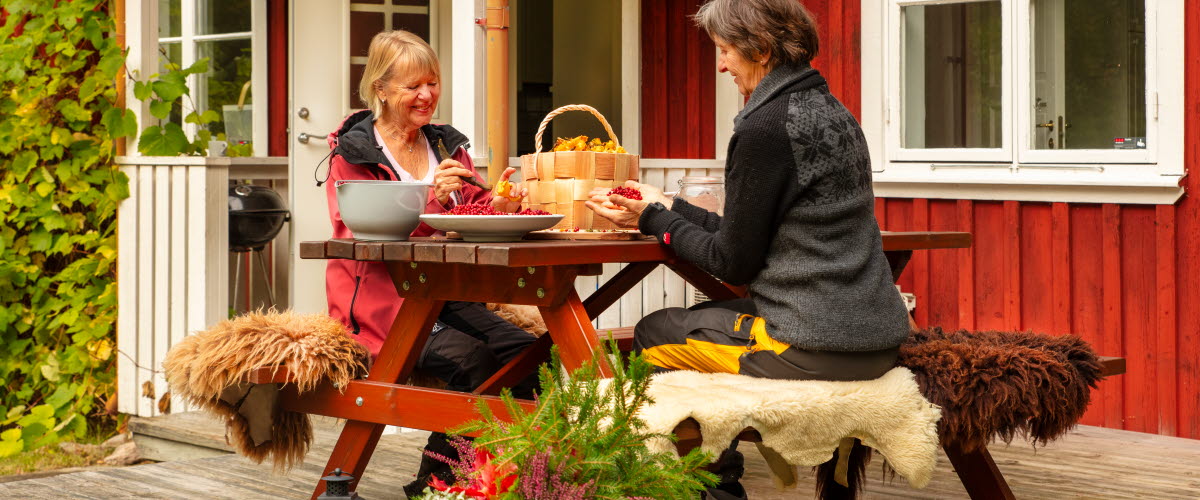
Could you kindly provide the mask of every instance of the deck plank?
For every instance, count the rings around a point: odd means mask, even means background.
[[[1021,440],[1009,446],[999,442],[989,448],[1017,498],[1124,498],[1171,499],[1200,497],[1200,441],[1092,427],[1080,427],[1061,440],[1036,449]],[[95,499],[126,498],[202,499],[215,498],[303,498],[310,494],[315,478],[320,474],[337,435],[337,424],[326,420],[315,426],[315,442],[304,463],[283,476],[273,474],[269,463],[256,464],[236,455],[65,474],[58,476],[0,484],[0,497]],[[410,432],[383,436],[358,493],[367,499],[403,499],[400,488],[414,476],[427,432]],[[967,495],[943,453],[928,488],[912,490],[901,477],[889,482],[883,481],[878,456],[867,469],[866,499],[964,499]],[[743,481],[752,499],[810,498],[813,484],[805,472],[798,491],[778,491],[772,486],[763,460],[752,443],[741,443],[738,448],[746,455],[747,471]],[[179,421],[195,427],[197,421],[183,419]]]

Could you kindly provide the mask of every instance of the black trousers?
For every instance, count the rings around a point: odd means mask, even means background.
[[[416,368],[447,383],[447,389],[468,392],[476,388],[535,340],[534,336],[497,316],[482,303],[447,301],[444,305],[422,352]],[[415,480],[403,488],[407,496],[415,496],[422,491],[434,475],[447,482],[453,482],[453,473],[449,465],[428,455],[432,453],[452,459],[461,458],[443,432],[433,432],[429,436]],[[531,399],[538,386],[536,372],[510,389],[516,398]]]
[[[480,385],[535,340],[534,336],[501,318],[486,308],[485,304],[472,302],[446,301],[417,364],[417,369],[446,382],[448,390],[468,392]],[[527,399],[532,398],[538,380],[535,373],[512,388],[515,397]]]
[[[894,367],[898,356],[898,348],[863,352],[811,351],[787,345],[772,339],[750,298],[725,301],[710,301],[688,308],[666,308],[647,315],[635,327],[634,350],[662,370],[685,369],[704,372],[735,373],[763,378],[801,380],[868,380],[878,378]]]

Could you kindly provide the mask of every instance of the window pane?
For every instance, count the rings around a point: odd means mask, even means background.
[[[197,43],[198,58],[210,57],[208,73],[199,75],[198,89],[194,94],[198,111],[215,110],[221,115],[221,121],[207,125],[215,138],[218,133],[225,133],[230,146],[250,143],[253,136],[253,96],[250,92],[252,66],[251,49],[251,39],[237,39]]]
[[[158,0],[158,36],[161,38],[181,36],[181,0]]]
[[[196,31],[199,35],[244,32],[251,31],[251,0],[197,0],[196,8],[197,8]]]
[[[1033,149],[1137,149],[1146,147],[1145,84],[1145,0],[1034,0],[1033,23],[1034,90],[1032,138]]]
[[[1002,144],[1002,24],[1001,1],[903,7],[902,12],[904,29],[901,68],[903,100],[902,112],[903,116],[902,148],[1000,148]]]
[[[158,74],[165,74],[168,70],[167,64],[172,64],[179,66],[182,60],[182,44],[177,42],[172,43],[160,43],[159,48],[159,59]],[[170,114],[163,122],[171,122],[182,125],[182,108],[180,102],[176,102],[173,106]]]

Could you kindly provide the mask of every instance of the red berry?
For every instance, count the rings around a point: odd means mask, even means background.
[[[620,195],[628,199],[641,200],[643,199],[639,189],[621,186],[612,189],[608,194],[611,195]]]

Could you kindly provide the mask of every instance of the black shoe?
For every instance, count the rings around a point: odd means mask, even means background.
[[[705,491],[706,498],[714,500],[740,500],[748,498],[746,492],[740,481],[744,473],[744,455],[731,447],[723,452],[717,461],[718,467],[716,474],[718,478],[718,485]]]
[[[455,481],[454,473],[450,465],[425,453],[427,451],[435,453],[453,460],[458,458],[458,452],[449,443],[445,434],[436,432],[431,434],[425,447],[415,480],[402,487],[406,497],[412,498],[421,494],[429,484],[433,477],[436,477],[444,483],[451,484]]]

